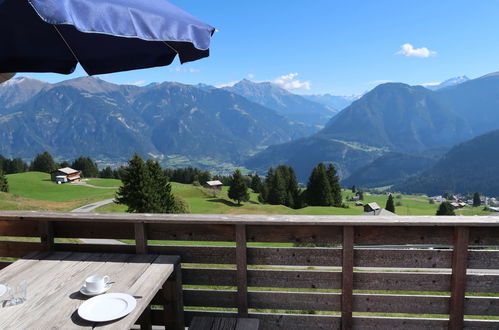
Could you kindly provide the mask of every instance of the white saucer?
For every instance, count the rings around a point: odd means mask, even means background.
[[[87,290],[86,286],[82,286],[80,290],[80,294],[81,293],[88,296],[93,296],[98,295],[104,293],[109,290],[112,286],[112,284],[108,283],[104,288],[104,289],[98,292],[90,291]]]

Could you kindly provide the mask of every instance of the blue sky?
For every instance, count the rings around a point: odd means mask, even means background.
[[[142,84],[165,81],[177,81],[190,84],[203,83],[214,85],[222,85],[246,78],[255,81],[274,81],[296,93],[332,93],[338,95],[347,95],[365,92],[381,82],[394,81],[415,84],[439,82],[451,77],[463,75],[473,78],[499,70],[499,1],[493,0],[425,0],[411,1],[389,0],[351,0],[347,1],[329,0],[256,0],[248,1],[226,0],[205,1],[195,0],[170,0],[219,30],[213,38],[210,58],[180,66],[178,62],[168,67],[105,75],[103,79],[117,83]],[[51,74],[28,74],[33,77],[53,82],[65,79],[69,76]],[[85,75],[79,68],[71,77]]]

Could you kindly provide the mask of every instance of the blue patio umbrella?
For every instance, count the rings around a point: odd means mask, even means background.
[[[181,63],[197,60],[209,56],[209,47],[214,28],[202,22],[166,0],[0,0],[0,72],[51,72],[65,74],[72,73],[79,62],[87,73],[91,75],[169,65],[178,54]]]

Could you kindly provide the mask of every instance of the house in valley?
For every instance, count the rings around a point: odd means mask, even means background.
[[[80,171],[67,167],[59,169],[58,169],[51,172],[51,177],[52,181],[54,181],[59,184],[63,183],[80,182],[81,178]]]

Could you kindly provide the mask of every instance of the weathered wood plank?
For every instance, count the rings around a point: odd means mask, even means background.
[[[407,216],[391,217],[379,216],[375,217],[369,216],[354,216],[344,215],[338,216],[296,215],[253,215],[203,214],[141,214],[119,213],[111,214],[83,213],[42,212],[30,211],[1,211],[0,220],[14,221],[19,220],[70,222],[97,222],[128,223],[143,222],[148,223],[183,224],[198,225],[202,224],[227,225],[243,224],[248,225],[291,225],[314,226],[318,225],[337,226],[346,226],[350,225],[362,227],[377,226],[405,226],[412,227],[416,226],[441,227],[467,226],[474,227],[499,227],[499,219],[493,216],[463,216],[457,217],[427,216]]]
[[[60,238],[98,238],[121,239],[134,239],[134,227],[133,223],[122,223],[100,222],[64,222],[54,222],[54,236]]]
[[[142,223],[135,223],[134,225],[135,243],[136,253],[139,254],[146,254],[148,249],[147,234],[146,224]]]
[[[235,247],[225,247],[203,246],[174,246],[148,245],[149,253],[171,255],[177,255],[181,257],[182,263],[191,263],[214,264],[235,264],[236,257],[235,256]]]
[[[342,281],[341,304],[341,327],[343,330],[352,329],[353,294],[354,280],[353,276],[354,254],[354,227],[350,226],[343,227],[342,266]]]
[[[456,227],[454,231],[454,242],[452,262],[451,290],[450,307],[450,312],[449,329],[461,329],[464,324],[464,309],[466,285],[466,270],[467,268],[469,231],[469,227]]]
[[[53,248],[57,251],[87,252],[90,253],[117,253],[126,254],[135,253],[135,245],[119,244],[89,244],[67,243],[55,243]],[[150,252],[154,254],[159,254],[154,252]]]
[[[426,244],[452,244],[452,234],[453,232],[451,227],[426,227],[414,225],[412,226],[400,226],[396,227],[390,226],[372,226],[368,227],[360,226],[356,227],[355,240],[357,245],[387,245]]]
[[[275,270],[248,270],[248,285],[251,287],[269,287],[292,288],[330,289],[341,289],[341,272],[315,271],[301,271]]]
[[[39,225],[37,221],[32,221],[22,220],[18,220],[10,221],[0,220],[0,232],[0,236],[16,236],[35,237],[39,237],[40,234],[39,229]],[[0,214],[0,218],[1,220],[1,214],[3,211]]]
[[[194,226],[191,224],[174,224],[168,225],[152,223],[148,225],[147,233],[150,240],[173,240],[196,241],[229,241],[234,242],[235,238],[235,227],[231,225],[215,224],[217,225],[198,225]]]
[[[491,228],[478,228],[472,225],[470,225],[469,245],[492,245],[499,246],[499,227],[495,226]],[[466,226],[463,223],[462,226]]]
[[[44,221],[46,222],[40,222],[39,225],[40,237],[42,249],[46,251],[53,251],[54,249],[54,236],[53,223],[48,221]]]
[[[464,312],[465,315],[482,315],[499,316],[499,297],[476,297],[465,297],[465,301]]]
[[[499,275],[478,275],[475,274],[471,275],[466,275],[466,292],[474,292],[495,293],[499,293]]]
[[[468,250],[468,269],[499,269],[499,250],[493,251],[495,250]]]
[[[428,249],[359,249],[354,250],[356,268],[357,267],[380,267],[415,268],[450,268],[451,266],[452,251],[448,250]]]
[[[248,291],[247,270],[246,237],[246,225],[236,225],[236,272],[237,294],[237,299],[238,317],[246,317],[248,314]]]
[[[387,317],[366,317],[354,317],[353,323],[354,329],[399,329],[410,330],[433,329],[447,329],[448,319],[416,318],[409,318]]]
[[[20,258],[30,253],[30,252],[39,251],[43,249],[43,245],[38,242],[29,242],[7,241],[0,241],[0,257],[7,257]]]
[[[406,291],[442,291],[446,292],[450,291],[450,274],[434,273],[429,273],[389,272],[384,273],[366,272],[354,272],[354,288],[357,290],[383,290]]]
[[[426,314],[448,314],[449,310],[449,296],[410,295],[376,294],[354,294],[354,310],[357,312],[395,313]]]
[[[248,242],[275,242],[298,243],[334,244],[341,244],[342,236],[342,228],[335,226],[322,226],[286,225],[272,226],[268,225],[258,226],[254,225],[247,227],[247,234]]]
[[[248,247],[248,264],[255,265],[284,265],[307,266],[334,266],[341,267],[341,248],[303,248],[299,247],[295,248],[284,248],[262,247]]]
[[[184,309],[184,305],[182,287],[183,280],[179,257],[175,257],[173,262],[174,266],[172,275],[168,279],[163,285],[161,290],[162,294],[164,308],[163,313],[163,317],[164,317],[162,325],[167,325],[169,329],[180,330],[185,330]]]

